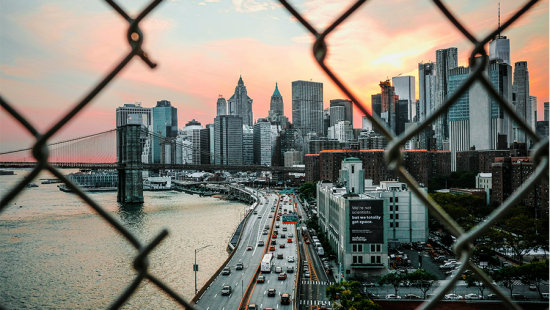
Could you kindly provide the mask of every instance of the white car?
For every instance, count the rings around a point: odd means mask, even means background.
[[[288,263],[289,262],[294,262],[295,261],[294,257],[290,256],[287,258]]]
[[[393,294],[387,294],[385,298],[386,299],[401,299],[401,297],[397,295]]]
[[[466,300],[478,300],[482,299],[482,296],[480,295],[475,294],[471,293],[472,294],[468,294],[464,296]]]
[[[460,295],[454,294],[448,294],[444,296],[444,299],[449,300],[460,300],[464,298]]]

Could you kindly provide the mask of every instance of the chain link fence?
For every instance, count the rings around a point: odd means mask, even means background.
[[[511,104],[498,93],[482,73],[487,67],[488,57],[477,58],[474,56],[487,56],[485,46],[493,37],[507,28],[539,1],[532,0],[527,3],[499,28],[481,40],[474,38],[440,0],[432,0],[446,18],[473,44],[470,61],[472,71],[469,77],[458,90],[424,121],[414,128],[410,128],[401,135],[396,137],[375,117],[367,111],[366,106],[325,63],[328,46],[325,40],[327,36],[367,1],[359,0],[322,32],[318,32],[296,9],[285,0],[278,0],[314,37],[313,55],[321,68],[337,86],[390,142],[387,150],[386,159],[390,166],[426,206],[458,239],[454,246],[454,251],[460,258],[462,264],[457,273],[462,273],[469,269],[492,291],[499,296],[505,305],[511,309],[521,309],[512,300],[493,285],[491,280],[469,260],[472,254],[472,241],[485,232],[509,209],[520,202],[521,198],[539,182],[548,182],[548,139],[541,140],[515,112]],[[535,143],[533,156],[536,168],[532,176],[480,225],[466,232],[445,213],[420,187],[403,166],[401,150],[406,142],[415,136],[449,110],[452,104],[476,82],[479,82],[509,116]],[[32,152],[37,164],[30,174],[0,200],[0,213],[42,170],[47,170],[63,182],[134,246],[137,252],[133,265],[137,273],[134,279],[120,296],[110,305],[110,309],[119,309],[146,279],[150,281],[184,308],[194,309],[189,303],[160,280],[149,272],[148,254],[169,234],[165,228],[150,244],[143,244],[118,221],[50,164],[47,143],[50,138],[89,103],[135,56],[140,57],[151,69],[156,66],[142,48],[143,34],[139,27],[139,23],[163,0],[153,0],[134,20],[112,0],[104,0],[129,23],[127,37],[131,50],[102,81],[97,84],[79,103],[46,133],[41,133],[0,95],[0,106],[25,127],[36,139]],[[434,299],[420,305],[420,309],[432,309],[443,296],[451,290],[459,278],[454,276],[446,285],[437,288]]]

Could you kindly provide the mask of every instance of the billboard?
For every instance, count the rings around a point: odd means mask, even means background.
[[[384,243],[384,205],[383,200],[349,200],[350,232],[350,243]]]

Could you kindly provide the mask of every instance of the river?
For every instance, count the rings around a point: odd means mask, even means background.
[[[0,306],[9,309],[106,309],[129,284],[136,274],[132,266],[137,251],[86,204],[74,194],[61,192],[55,184],[41,184],[35,180],[39,187],[25,189],[0,215]],[[197,253],[199,289],[227,258],[226,247],[247,206],[241,203],[231,202],[172,191],[158,192],[144,192],[145,203],[132,207],[123,207],[116,202],[116,192],[88,193],[92,198],[121,222],[143,243],[148,243],[165,227],[171,233],[149,256],[151,273],[189,300],[194,296],[194,275],[192,268],[196,248],[212,245]],[[180,309],[171,299],[154,285],[145,281],[122,309]],[[0,176],[0,198],[31,170],[18,170],[15,176]],[[52,178],[51,174],[43,171],[38,178]],[[73,171],[63,170],[65,174]]]

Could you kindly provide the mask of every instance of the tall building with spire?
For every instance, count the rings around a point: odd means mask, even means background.
[[[243,125],[253,126],[253,121],[252,106],[253,100],[247,94],[247,90],[242,79],[242,76],[240,76],[238,83],[233,94],[228,101],[229,105],[229,115],[235,115],[240,116],[243,120]]]
[[[271,97],[270,106],[270,110],[274,111],[273,112],[282,116],[284,115],[284,105],[282,96],[279,91],[278,87],[278,83],[276,83],[276,86],[272,96]]]
[[[292,82],[292,121],[296,129],[298,129],[303,137],[311,133],[312,133],[318,136],[323,136],[323,83],[318,82],[298,80]]]
[[[531,127],[531,109],[529,89],[529,73],[526,61],[515,62],[513,82],[513,91],[515,95],[515,105],[516,113],[520,118],[524,119],[529,127]],[[513,140],[516,142],[527,142],[527,137],[522,129],[514,123],[513,130]]]
[[[489,50],[489,54],[490,60],[494,60],[501,59],[501,62],[506,64],[511,65],[510,52],[510,40],[505,36],[501,36],[500,31],[490,43]],[[499,2],[498,17],[498,26],[500,29],[500,4]]]
[[[444,104],[448,96],[449,88],[449,77],[451,69],[458,67],[458,50],[454,47],[444,49],[436,50],[436,72],[437,80],[435,109],[437,109]],[[435,128],[436,142],[438,150],[444,150],[448,149],[445,145],[449,138],[449,129],[448,114],[445,113],[437,119]]]

